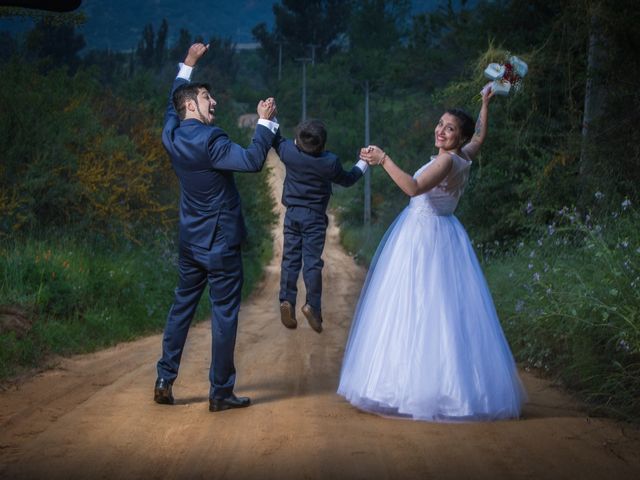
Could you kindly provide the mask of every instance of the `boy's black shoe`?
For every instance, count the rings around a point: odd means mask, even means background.
[[[322,319],[321,314],[314,309],[314,308],[307,304],[302,307],[302,311],[306,318],[307,318],[308,322],[312,329],[318,333],[322,333]]]
[[[295,329],[297,326],[297,321],[295,317],[295,308],[291,303],[287,301],[283,301],[280,305],[281,321],[284,326],[290,329]]]

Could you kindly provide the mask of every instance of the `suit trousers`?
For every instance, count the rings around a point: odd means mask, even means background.
[[[280,301],[289,301],[292,305],[296,305],[297,291],[297,281],[301,268],[303,271],[303,278],[306,290],[306,303],[321,313],[322,279],[322,270],[324,263],[321,257],[324,248],[328,221],[326,214],[306,207],[291,206],[287,208],[284,219],[283,246],[283,251],[281,267]]]
[[[158,377],[164,378],[172,383],[176,379],[188,331],[203,291],[208,283],[211,308],[211,324],[212,346],[209,377],[211,386],[209,394],[210,398],[222,399],[231,395],[235,382],[236,372],[234,362],[234,352],[243,278],[242,264],[240,248],[229,248],[220,230],[217,230],[212,246],[209,250],[181,241],[179,257],[179,281],[175,293],[174,302],[169,311],[164,332],[162,356],[157,365]]]

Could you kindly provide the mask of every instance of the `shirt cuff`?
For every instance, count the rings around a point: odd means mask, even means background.
[[[361,173],[365,173],[368,167],[369,166],[367,162],[363,160],[359,160],[356,164],[356,167],[360,169],[363,172]]]
[[[266,127],[273,133],[275,134],[279,128],[279,124],[276,122],[267,119],[263,119],[259,118],[257,123]]]
[[[181,78],[186,80],[190,80],[193,69],[193,67],[191,66],[186,65],[180,61],[179,66],[179,71],[177,75],[177,78]]]

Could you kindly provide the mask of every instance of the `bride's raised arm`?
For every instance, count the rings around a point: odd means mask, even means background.
[[[482,90],[482,104],[476,123],[474,135],[468,143],[462,147],[462,150],[469,158],[474,159],[479,151],[481,146],[484,141],[487,132],[488,112],[488,105],[490,100],[494,93],[490,88],[487,88]]]

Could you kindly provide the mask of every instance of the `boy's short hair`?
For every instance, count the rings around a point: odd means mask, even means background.
[[[197,102],[197,96],[201,88],[210,92],[211,90],[209,83],[200,83],[194,82],[181,85],[174,92],[172,98],[173,105],[181,120],[184,120],[186,113],[186,101],[191,100]]]
[[[327,133],[326,128],[323,122],[315,119],[311,119],[302,122],[296,127],[295,132],[296,145],[307,154],[316,156],[321,154],[324,150],[327,137]]]

